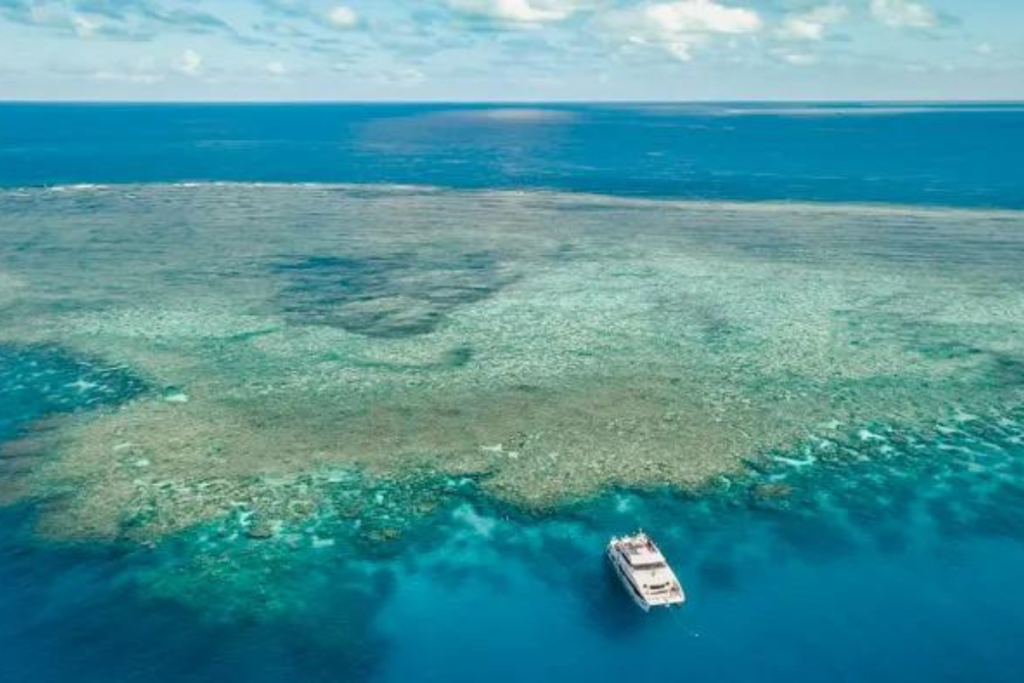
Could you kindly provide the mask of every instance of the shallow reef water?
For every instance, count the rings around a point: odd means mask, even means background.
[[[852,426],[878,419],[923,426],[951,405],[1014,404],[1021,392],[1024,220],[1018,212],[850,206],[665,202],[548,193],[460,192],[428,188],[190,184],[86,187],[3,191],[3,283],[6,315],[21,322],[1,332],[11,349],[48,345],[129,368],[152,389],[116,409],[75,418],[14,448],[55,454],[24,486],[42,495],[51,487],[68,490],[42,522],[55,536],[153,539],[243,509],[276,521],[307,515],[331,496],[319,482],[338,468],[384,477],[472,476],[498,498],[537,509],[552,508],[612,486],[697,488],[773,448],[789,448],[819,433],[823,425]]]
[[[481,670],[502,661],[498,680],[549,679],[574,673],[602,680],[679,671],[739,680],[818,680],[822,672],[847,680],[900,681],[913,674],[936,680],[1016,681],[1024,668],[1016,642],[1023,626],[1021,594],[1013,588],[1024,553],[1024,413],[947,415],[928,436],[879,423],[854,432],[849,443],[818,439],[795,451],[772,453],[746,474],[721,480],[699,494],[621,489],[542,515],[501,502],[471,479],[423,481],[413,488],[338,472],[332,479],[337,499],[310,517],[279,525],[272,537],[250,534],[252,520],[240,514],[192,528],[152,546],[56,546],[22,537],[14,561],[0,570],[6,584],[26,588],[3,594],[11,607],[33,616],[16,627],[7,642],[31,642],[33,647],[0,665],[38,680],[60,680],[73,666],[79,680],[175,675],[186,680],[337,680],[341,671],[345,680],[478,680]],[[642,616],[602,563],[601,548],[609,535],[634,526],[652,529],[685,582],[690,598],[685,611]],[[40,566],[51,581],[79,598],[65,600],[47,593],[52,609],[27,609],[38,590]],[[399,501],[430,495],[431,487],[444,503],[411,515]],[[98,652],[89,639],[76,641],[73,632],[90,633],[100,623],[107,629]],[[20,524],[30,534],[31,515],[23,512]],[[541,626],[559,635],[556,639],[536,632]],[[6,512],[5,524],[17,528],[13,513]],[[363,534],[364,524],[381,533]]]
[[[635,200],[548,192],[456,191],[425,187],[209,184],[0,189],[0,314],[11,323],[0,331],[0,490],[25,560],[3,570],[31,594],[30,568],[47,558],[56,581],[110,582],[86,607],[38,617],[19,638],[62,620],[116,613],[116,603],[167,606],[166,620],[147,620],[141,630],[191,653],[199,644],[167,636],[180,623],[193,623],[226,646],[224,657],[206,657],[197,681],[252,661],[272,667],[248,680],[331,680],[331,667],[343,667],[351,678],[479,680],[455,648],[505,647],[473,638],[474,630],[507,629],[508,644],[536,652],[547,676],[571,674],[567,662],[611,636],[639,656],[679,645],[708,673],[751,600],[773,616],[781,606],[749,592],[771,580],[792,600],[810,566],[836,566],[837,583],[868,606],[879,597],[854,582],[857,569],[894,589],[914,580],[899,569],[933,561],[942,568],[928,581],[963,581],[954,559],[963,545],[998,549],[1012,566],[1024,555],[1024,212],[877,206]],[[653,528],[699,597],[672,633],[636,621],[600,564],[606,536],[634,526]],[[554,623],[587,634],[561,654],[527,642],[530,600]],[[419,651],[403,630],[428,608],[465,625],[432,651]],[[837,608],[837,598],[820,585],[808,589],[802,613],[813,624],[814,599]],[[976,651],[978,668],[1001,660],[1006,676],[1024,671],[1024,662]],[[1001,613],[993,648],[1024,627],[1016,617]],[[835,645],[805,635],[808,644],[846,661]],[[252,643],[276,639],[279,647],[255,654]],[[977,572],[1005,580],[998,561]],[[626,673],[608,654],[601,671]],[[735,680],[756,680],[735,661]],[[483,614],[472,609],[484,598],[497,603]],[[904,607],[941,614],[937,603]],[[51,635],[45,647],[76,648]],[[773,661],[781,676],[794,662]]]

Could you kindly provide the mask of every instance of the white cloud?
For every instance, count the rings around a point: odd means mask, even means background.
[[[29,16],[32,22],[39,25],[46,25],[54,23],[63,17],[63,12],[61,7],[40,3],[29,3]]]
[[[935,12],[924,4],[908,0],[871,0],[870,9],[875,19],[884,25],[895,28],[932,28],[938,25],[938,18]]]
[[[423,83],[427,80],[426,75],[420,70],[413,68],[400,68],[393,70],[383,72],[380,76],[383,81],[387,83],[403,87],[411,87],[419,85]]]
[[[356,65],[350,63],[340,62],[332,66],[333,71],[340,73],[354,80],[374,83],[391,87],[408,88],[413,88],[427,82],[427,75],[418,69],[410,67],[392,67],[384,66],[368,69],[364,66]]]
[[[165,81],[165,74],[158,69],[155,60],[150,57],[144,57],[127,66],[118,66],[97,70],[89,75],[93,80],[126,83],[144,85],[153,85]]]
[[[565,20],[589,4],[583,0],[448,0],[447,4],[457,11],[510,22],[529,24],[556,22]]]
[[[203,57],[192,49],[186,49],[179,58],[176,67],[178,71],[188,76],[197,76],[201,72],[203,65]]]
[[[121,72],[115,71],[99,70],[93,73],[90,77],[95,80],[103,81],[119,82],[146,85],[154,85],[163,81],[164,77],[158,74],[152,73]]]
[[[988,56],[993,54],[994,50],[993,46],[989,43],[981,43],[975,47],[975,52],[980,55]]]
[[[699,33],[714,33],[737,34],[758,32],[762,25],[761,17],[755,11],[743,8],[725,6],[712,0],[682,0],[675,2],[660,3],[647,6],[644,12],[647,18],[664,32],[672,34]]]
[[[828,27],[844,20],[848,15],[847,7],[840,5],[824,5],[801,13],[786,15],[778,32],[779,37],[786,40],[819,41],[823,40]]]
[[[199,9],[198,2],[169,3],[156,0],[0,0],[0,21],[48,29],[56,34],[74,36],[85,39],[101,39],[139,42],[150,41],[163,32],[215,34],[231,38],[239,37],[236,29],[218,15]],[[180,5],[172,8],[166,5]]]
[[[738,35],[758,33],[763,27],[762,17],[754,10],[720,4],[714,0],[677,0],[679,1],[650,4],[621,13],[612,19],[612,27],[621,33],[627,43],[634,45],[648,45],[661,48],[682,61],[689,61],[695,48],[707,42],[715,35]]]
[[[335,27],[345,29],[355,27],[359,20],[357,13],[348,6],[338,5],[331,9],[326,16],[328,23]]]
[[[796,66],[809,66],[817,64],[819,60],[816,55],[803,53],[783,53],[778,55],[779,59],[788,64]]]
[[[287,75],[288,71],[287,67],[281,61],[273,61],[266,64],[265,68],[268,73],[274,76],[278,76],[278,77]]]
[[[76,15],[71,18],[72,25],[75,32],[79,37],[84,38],[92,37],[101,26],[101,22],[95,19],[81,15]]]

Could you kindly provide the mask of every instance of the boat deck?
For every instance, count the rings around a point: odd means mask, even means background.
[[[653,541],[642,532],[633,536],[614,538],[610,541],[608,550],[609,558],[626,587],[640,606],[646,610],[654,606],[667,606],[684,602],[685,596],[680,583],[661,552]]]

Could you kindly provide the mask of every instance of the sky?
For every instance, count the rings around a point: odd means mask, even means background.
[[[1024,100],[1024,0],[344,0],[0,0],[0,100],[236,101],[373,101],[865,100]]]

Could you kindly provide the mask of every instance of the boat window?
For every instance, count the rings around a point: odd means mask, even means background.
[[[639,564],[633,566],[638,570],[651,570],[660,569],[666,567],[665,563],[658,562],[654,563]]]

